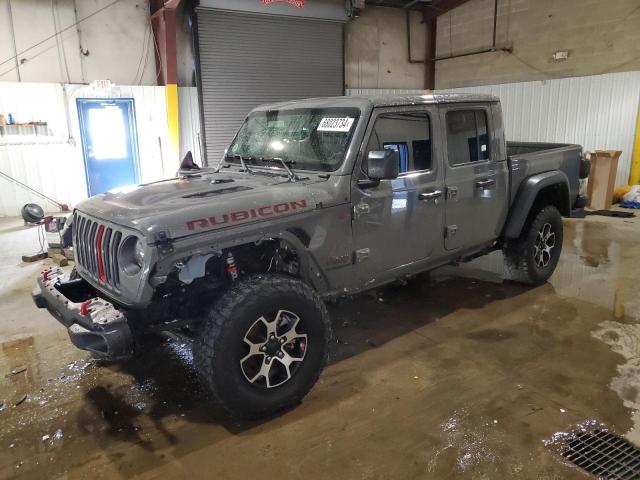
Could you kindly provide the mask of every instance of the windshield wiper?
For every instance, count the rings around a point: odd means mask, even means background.
[[[299,179],[295,174],[290,166],[296,163],[292,160],[285,160],[279,157],[267,158],[261,157],[259,161],[275,163],[280,163],[287,172],[288,177],[290,181],[294,182]]]
[[[247,166],[246,160],[255,160],[255,157],[247,157],[246,159],[241,156],[243,155],[235,154],[228,154],[224,157],[227,159],[239,160],[244,171],[248,172],[249,173],[253,173],[251,169],[249,169],[248,164]]]

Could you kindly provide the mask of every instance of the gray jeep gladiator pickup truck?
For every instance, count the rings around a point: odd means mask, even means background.
[[[67,327],[73,345],[109,360],[129,357],[150,332],[164,332],[192,340],[195,366],[219,407],[233,416],[260,417],[297,404],[313,386],[326,362],[331,329],[324,301],[374,288],[450,263],[464,261],[501,248],[511,279],[537,285],[547,280],[556,267],[563,244],[562,219],[583,207],[586,199],[579,194],[580,179],[588,175],[589,164],[578,145],[506,143],[499,100],[493,96],[456,94],[366,98],[348,97],[310,99],[261,106],[250,112],[217,168],[200,168],[192,162],[184,162],[175,178],[96,196],[79,204],[73,213],[71,235],[76,257],[75,269],[68,276],[59,269],[47,269],[39,276],[33,296],[37,307],[46,308]]]

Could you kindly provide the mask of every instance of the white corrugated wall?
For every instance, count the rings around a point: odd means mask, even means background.
[[[200,122],[200,115],[198,97],[198,92],[196,87],[178,87],[179,108],[180,140],[180,158],[182,159],[187,152],[191,150],[194,160],[200,165],[202,165],[202,150]]]
[[[640,94],[640,71],[580,77],[495,85],[489,85],[437,91],[436,93],[453,92],[490,93],[500,97],[505,120],[506,137],[511,140],[571,143],[578,143],[588,150],[605,149],[622,150],[617,172],[616,185],[628,183]],[[371,94],[425,93],[423,90],[362,90],[352,89],[347,91],[348,95]]]
[[[76,102],[76,98],[134,98],[136,115],[141,178],[142,182],[149,182],[172,176],[178,167],[177,162],[166,155],[168,142],[166,103],[164,87],[134,86],[115,86],[107,94],[95,91],[89,86],[79,85],[18,83],[0,83],[0,111],[6,115],[10,112],[18,123],[41,120],[47,121],[50,135],[39,137],[0,137],[0,170],[59,202],[72,206],[87,197],[87,192]],[[0,176],[0,215],[19,215],[22,205],[29,202],[39,203],[48,211],[57,211],[57,207]]]

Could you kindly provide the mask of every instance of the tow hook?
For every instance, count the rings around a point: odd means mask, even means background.
[[[91,304],[93,300],[94,299],[90,299],[83,302],[82,303],[80,309],[80,314],[83,316],[87,316],[90,312],[89,307]]]
[[[41,275],[44,282],[45,280],[45,282],[49,280],[49,276],[51,275],[53,269],[49,268],[45,270],[41,273]]]

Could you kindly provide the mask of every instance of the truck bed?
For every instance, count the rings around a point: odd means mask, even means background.
[[[516,198],[520,185],[525,178],[548,171],[560,170],[566,175],[569,182],[569,187],[572,204],[577,197],[579,192],[580,165],[582,156],[582,146],[573,144],[530,142],[519,142],[507,141],[507,152],[511,178],[511,190],[510,194],[512,202]]]
[[[536,154],[553,150],[563,150],[567,148],[572,149],[571,147],[581,148],[579,145],[556,143],[530,142],[525,142],[507,141],[507,155],[510,156],[519,155]]]

